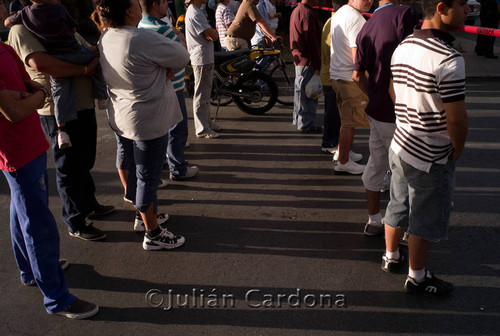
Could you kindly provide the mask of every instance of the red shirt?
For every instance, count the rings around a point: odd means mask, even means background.
[[[290,46],[293,58],[294,64],[303,66],[307,65],[311,65],[316,71],[320,71],[321,67],[321,39],[322,31],[316,15],[311,7],[300,2],[293,11],[290,18],[290,28],[289,32],[290,40]]]
[[[0,114],[0,169],[10,172],[15,171],[27,164],[39,156],[47,150],[49,146],[41,127],[40,120],[35,110],[34,112],[22,120],[14,123],[7,120],[4,116]],[[12,48],[0,42],[0,90],[27,91],[23,81],[31,79],[26,71],[23,63]]]

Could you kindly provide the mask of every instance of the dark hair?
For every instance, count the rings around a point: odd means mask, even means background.
[[[153,6],[153,3],[155,3],[159,4],[161,0],[140,0],[140,4],[143,10],[144,10],[148,13],[150,12]]]
[[[31,5],[31,1],[29,0],[19,0],[19,1],[23,7],[25,7]]]
[[[104,28],[115,28],[120,27],[124,25],[126,10],[131,7],[131,1],[137,1],[135,0],[94,0],[96,8],[92,14],[91,13],[91,18],[94,22],[101,32]]]
[[[434,16],[436,12],[436,8],[439,3],[442,2],[448,7],[452,7],[453,1],[455,0],[422,0],[422,14],[424,19],[430,19]]]

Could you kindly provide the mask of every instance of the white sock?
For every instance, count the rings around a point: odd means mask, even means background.
[[[383,225],[382,221],[382,217],[380,212],[374,215],[369,215],[369,218],[368,223],[371,225],[377,226],[381,226]]]
[[[418,270],[412,270],[410,267],[409,269],[409,273],[408,275],[412,278],[418,283],[424,282],[426,273],[425,271],[425,268]]]
[[[389,252],[387,249],[385,254],[387,259],[396,260],[400,258],[400,256],[399,247],[396,251],[392,252]]]

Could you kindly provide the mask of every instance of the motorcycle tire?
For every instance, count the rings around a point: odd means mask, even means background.
[[[212,85],[212,90],[211,94],[210,103],[213,106],[226,106],[233,102],[233,98],[228,93],[224,94],[222,94],[218,93],[221,92],[215,88],[217,88],[221,86],[221,84],[220,80],[216,77],[214,77],[214,81]],[[221,95],[219,96],[216,95],[219,94]]]
[[[235,86],[235,91],[239,94],[232,97],[234,101],[240,110],[248,114],[255,115],[262,115],[271,109],[276,103],[278,96],[278,91],[276,83],[267,74],[259,72],[253,72],[241,76]]]
[[[294,95],[295,87],[294,89],[295,81],[295,68],[292,62],[286,62],[280,59],[280,64],[276,64],[272,70],[271,69],[270,75],[277,85],[279,94],[277,101],[281,104],[285,106],[294,106]]]

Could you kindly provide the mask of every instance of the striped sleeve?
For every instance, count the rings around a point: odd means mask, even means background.
[[[465,66],[463,56],[456,51],[441,62],[437,75],[437,80],[438,90],[441,96],[443,103],[447,103],[465,100]]]

